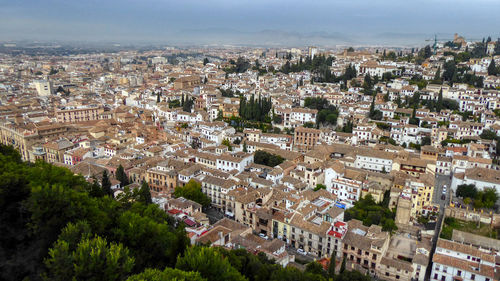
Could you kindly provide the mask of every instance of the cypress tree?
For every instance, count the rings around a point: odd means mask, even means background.
[[[492,59],[489,66],[488,67],[488,75],[496,76],[497,75],[497,71],[494,59]]]
[[[113,192],[111,188],[111,183],[108,174],[107,170],[104,170],[103,172],[101,184],[102,189],[105,195],[113,196]]]
[[[335,280],[335,276],[336,256],[336,251],[333,251],[333,252],[330,258],[330,262],[328,268],[328,277],[332,279],[333,280]]]
[[[123,187],[129,184],[129,180],[127,175],[126,174],[122,165],[120,164],[116,171],[116,179],[120,181],[120,186]]]
[[[98,198],[104,196],[104,193],[98,181],[95,177],[92,177],[93,181],[91,187],[90,185],[89,195],[92,197]]]
[[[340,272],[341,274],[345,271],[346,267],[346,256],[344,256],[342,262],[340,269]]]
[[[438,96],[438,100],[436,106],[436,111],[439,112],[440,112],[443,106],[443,97],[442,88],[441,88]]]
[[[147,182],[145,181],[143,181],[141,187],[139,191],[139,195],[140,201],[146,204],[147,205],[152,203],[152,197],[151,195],[149,186]]]
[[[439,66],[435,74],[435,76],[433,80],[433,82],[438,83],[442,84],[441,83],[441,78],[440,71],[441,73],[440,68]]]

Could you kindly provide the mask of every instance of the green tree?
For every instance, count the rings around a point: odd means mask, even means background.
[[[243,146],[243,152],[246,152],[244,153],[248,152],[247,147],[246,141],[244,141]]]
[[[439,66],[436,72],[433,80],[432,83],[440,84],[442,83],[441,78],[441,69]]]
[[[491,130],[483,130],[483,131],[480,136],[481,139],[494,140],[498,138],[498,137],[495,131]]]
[[[328,277],[332,279],[333,280],[335,280],[336,261],[336,259],[337,251],[336,253],[335,249],[330,257],[330,260],[327,271],[328,271]]]
[[[111,182],[109,178],[107,170],[104,170],[102,175],[101,186],[105,194],[112,197],[113,196],[113,192],[111,188]]]
[[[273,167],[274,167],[284,162],[284,158],[278,155],[273,154],[260,150],[256,150],[254,156],[254,163],[268,166]]]
[[[476,199],[478,196],[478,191],[474,184],[462,184],[457,186],[456,195],[457,197],[464,198],[468,197],[474,199]]]
[[[92,183],[89,188],[89,195],[92,197],[96,197],[96,198],[104,196],[105,194],[101,186],[98,181],[95,177],[92,177]]]
[[[305,272],[308,273],[316,274],[321,275],[326,277],[326,273],[321,264],[315,261],[308,263],[306,266]]]
[[[161,102],[160,93],[157,93],[157,97],[156,102],[159,103]]]
[[[183,111],[187,112],[191,112],[191,110],[194,104],[194,100],[191,98],[187,97],[183,105],[182,104]]]
[[[209,281],[227,280],[228,281],[245,281],[246,279],[236,269],[232,267],[228,260],[226,259],[214,248],[202,247],[197,246],[187,249],[184,256],[177,258],[176,268],[185,271],[194,271],[199,272],[201,276]]]
[[[182,254],[189,243],[187,239],[185,231],[181,228],[175,229],[165,223],[165,221],[157,211],[157,207],[152,203],[143,209],[144,205],[136,202],[131,209],[122,213],[116,220],[116,225],[111,231],[111,237],[116,241],[123,243],[131,252],[135,258],[136,267],[135,268],[137,273],[145,268],[163,268],[167,266],[174,266],[178,255]],[[154,217],[160,215],[157,219]]]
[[[495,76],[498,74],[496,66],[494,59],[492,59],[488,67],[487,72],[488,70],[488,75]]]
[[[115,173],[115,176],[118,181],[120,181],[120,186],[123,187],[128,185],[129,183],[129,179],[125,171],[124,170],[123,166],[120,164],[117,169]]]
[[[322,184],[317,184],[315,188],[314,187],[314,191],[317,191],[321,189],[325,189],[326,191],[326,186]]]
[[[443,109],[443,95],[442,88],[441,88],[439,93],[437,102],[436,107],[436,111],[439,112]]]
[[[203,65],[205,65],[209,63],[209,62],[208,58],[204,58],[203,63]]]
[[[179,197],[183,197],[190,200],[194,201],[200,204],[205,207],[209,206],[211,202],[210,198],[202,192],[201,188],[201,184],[197,181],[193,179],[192,179],[184,186],[179,186],[175,188],[174,196]]]
[[[138,192],[139,197],[139,201],[147,205],[150,204],[152,204],[152,197],[151,195],[149,186],[147,182],[145,181],[143,181],[140,188]]]
[[[63,240],[59,240],[49,252],[49,257],[45,262],[48,272],[48,280],[124,280],[131,271],[134,265],[134,258],[130,256],[128,249],[121,244],[112,243],[108,243],[106,239],[98,236],[94,238],[86,238],[79,242],[74,251],[71,251],[69,243]]]
[[[346,256],[344,256],[342,262],[340,269],[340,271],[339,271],[341,274],[345,272],[346,266]]]
[[[126,281],[164,281],[168,280],[183,281],[204,281],[207,279],[202,278],[200,274],[192,271],[188,272],[177,269],[170,268],[166,267],[163,271],[156,269],[147,269],[143,272],[129,277]]]
[[[228,151],[232,151],[232,149],[233,151],[232,146],[229,140],[228,139],[224,139],[222,142],[222,145],[224,145],[228,147]]]

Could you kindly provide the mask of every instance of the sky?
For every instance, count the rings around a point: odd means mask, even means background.
[[[323,46],[346,45],[383,45],[426,44],[425,39],[433,38],[436,33],[439,40],[451,39],[454,33],[458,33],[470,39],[480,39],[490,35],[495,39],[500,36],[500,0],[323,0],[176,0],[0,0],[0,41],[19,40],[142,43],[237,45],[296,46],[318,45]]]

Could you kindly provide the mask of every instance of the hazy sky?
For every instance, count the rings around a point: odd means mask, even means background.
[[[436,34],[443,39],[450,38],[455,31],[469,38],[480,38],[490,35],[494,38],[500,37],[500,0],[329,0],[303,0],[299,1],[267,0],[176,0],[0,0],[0,41],[28,39],[45,40],[138,42],[142,41],[163,43],[224,44],[317,44],[322,45],[350,43],[355,44],[400,44],[406,42],[425,44],[423,40]]]

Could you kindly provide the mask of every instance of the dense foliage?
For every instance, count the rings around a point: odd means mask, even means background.
[[[281,156],[269,153],[261,150],[257,150],[254,155],[254,162],[257,164],[265,165],[267,166],[274,167],[282,163],[284,160]]]
[[[394,221],[395,215],[395,211],[391,211],[387,206],[386,202],[382,202],[378,204],[374,201],[373,197],[369,194],[368,195],[356,202],[353,207],[345,211],[345,220],[348,221],[352,219],[356,219],[362,221],[364,225],[369,226],[373,224],[381,225],[384,231],[389,231],[396,230],[397,228]]]
[[[41,162],[34,164],[23,163],[18,152],[8,146],[0,146],[0,174],[3,180],[0,184],[0,280],[127,280],[131,281],[190,280],[196,281],[209,280],[247,280],[251,281],[278,280],[310,280],[327,281],[326,272],[315,264],[309,266],[305,273],[293,267],[284,268],[270,260],[262,253],[255,255],[243,249],[231,250],[203,246],[190,247],[183,226],[175,227],[175,222],[154,204],[145,204],[136,199],[140,191],[130,191],[119,201],[101,192],[98,196],[89,195],[92,188],[103,188],[95,182],[90,186],[83,177],[74,175],[69,170]],[[365,281],[371,279],[357,272],[345,271],[334,276],[333,280]]]
[[[174,196],[179,197],[183,197],[190,200],[194,201],[200,204],[205,207],[209,206],[211,202],[210,198],[205,194],[202,192],[201,188],[201,184],[197,181],[191,179],[186,185],[177,187],[175,189]]]
[[[240,99],[239,116],[244,120],[250,120],[264,122],[269,123],[271,122],[271,118],[269,114],[271,110],[272,106],[271,98],[263,98],[259,95],[258,99],[256,100],[253,94],[249,100],[243,97]]]
[[[80,176],[76,176],[68,170],[42,162],[31,164],[21,162],[19,154],[10,147],[0,146],[0,163],[2,182],[0,186],[0,280],[40,280],[42,277],[49,280],[124,280],[129,274],[138,273],[149,267],[163,270],[167,266],[174,266],[178,255],[183,253],[188,243],[184,230],[180,228],[175,228],[171,219],[154,204],[147,205],[141,202],[130,202],[124,205],[107,195],[91,196],[90,192],[94,185],[90,185]]]
[[[320,124],[326,125],[330,124],[331,125],[336,125],[339,112],[336,107],[330,104],[326,99],[319,97],[307,97],[304,101],[304,107],[318,110],[316,121],[316,125],[318,128]]]
[[[236,61],[232,60],[229,61],[231,65],[232,66],[222,69],[227,73],[243,73],[247,71],[251,66],[250,62],[247,60],[241,57],[238,57],[238,59]]]
[[[495,188],[486,188],[483,190],[478,190],[475,185],[471,184],[463,184],[457,186],[456,195],[458,197],[463,198],[465,203],[473,203],[474,208],[493,208],[498,200],[499,196]]]

